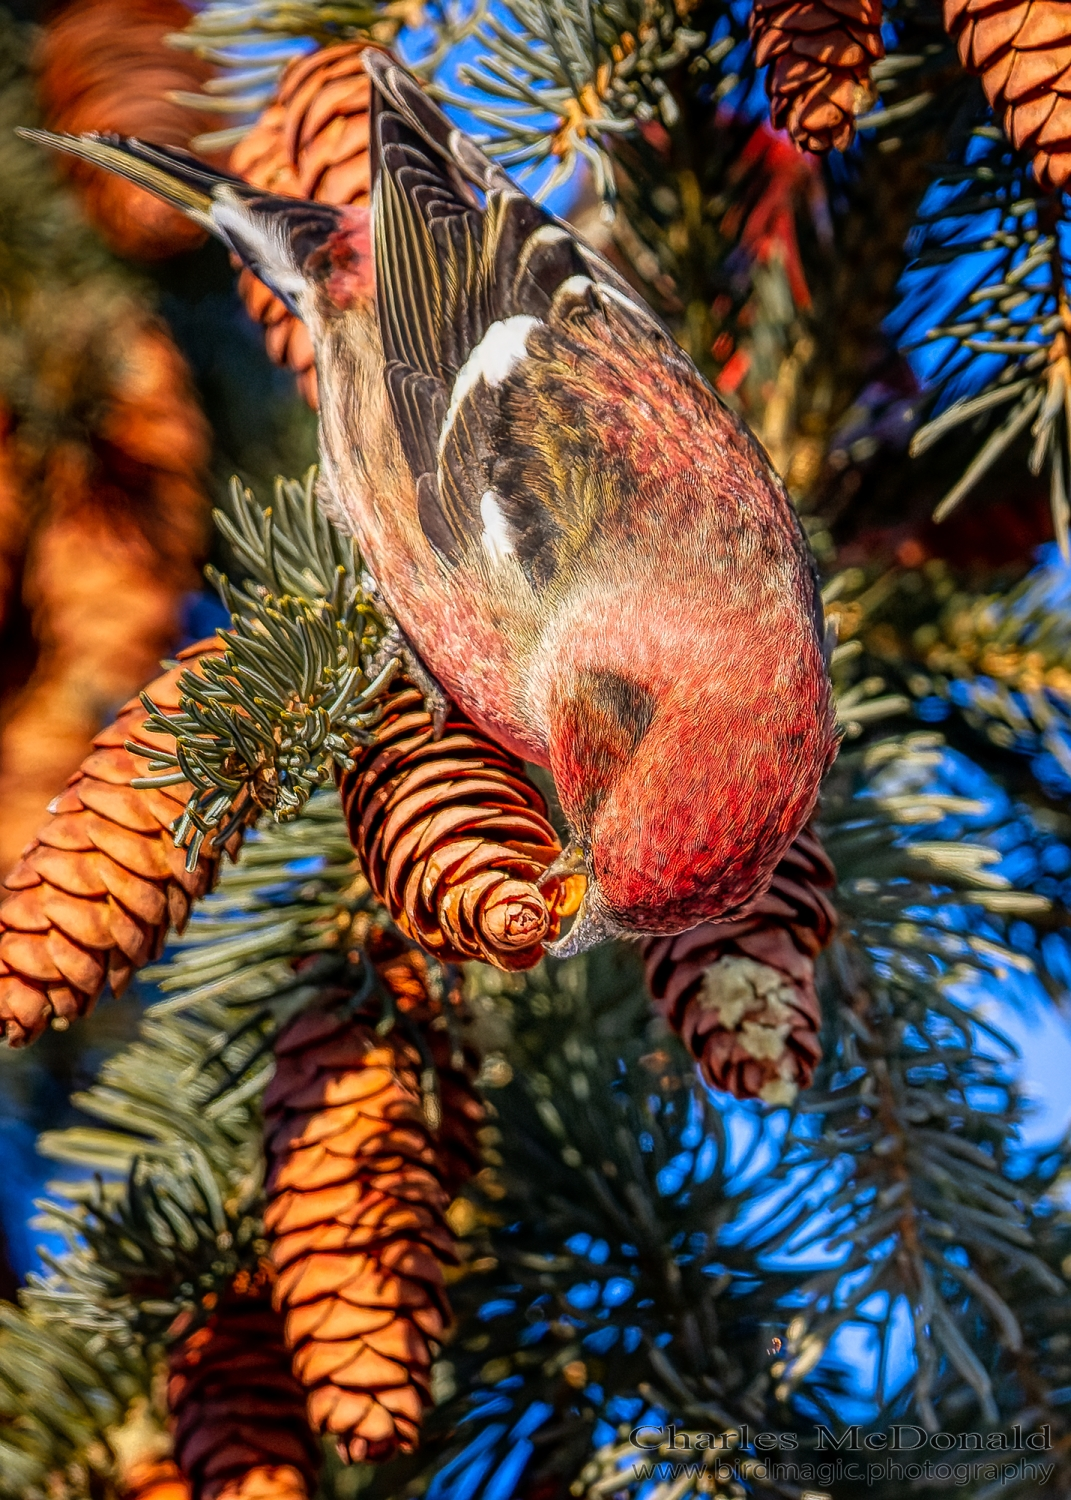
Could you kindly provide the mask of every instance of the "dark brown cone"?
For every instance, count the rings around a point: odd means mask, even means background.
[[[435,741],[432,721],[419,692],[403,683],[387,698],[373,747],[363,754],[355,770],[340,777],[340,790],[352,840],[372,890],[404,933],[445,963],[479,959],[509,971],[529,968],[539,961],[545,943],[556,938],[560,919],[579,905],[579,882],[568,880],[555,888],[549,905],[536,883],[561,851],[542,797],[527,776],[522,762],[490,739],[451,706],[442,737]]]
[[[777,129],[786,129],[799,149],[821,153],[833,149],[844,150],[853,138],[855,118],[873,102],[868,83],[871,66],[884,55],[881,0],[755,0],[750,23],[757,65],[769,65],[767,80],[772,122]]]
[[[739,1098],[757,1098],[773,1104],[790,1103],[800,1089],[808,1088],[820,1056],[820,1010],[814,982],[814,958],[831,938],[837,917],[827,893],[836,882],[834,869],[813,831],[804,829],[779,865],[769,891],[748,914],[732,921],[703,924],[683,934],[648,938],[642,946],[648,985],[657,1008],[690,1049],[706,1082]]]
[[[172,1418],[176,1459],[194,1500],[303,1500],[315,1492],[321,1449],[306,1420],[304,1392],[292,1373],[282,1334],[282,1320],[271,1304],[271,1269],[265,1266],[254,1276],[241,1272],[204,1324],[172,1347],[169,1358],[168,1405]]]
[[[192,136],[216,126],[217,118],[169,100],[170,91],[196,91],[210,75],[210,68],[194,54],[167,46],[165,37],[187,25],[192,12],[179,0],[76,0],[64,7],[45,29],[39,55],[39,91],[48,127],[61,132],[113,131],[163,144],[187,146]],[[125,180],[70,158],[63,158],[63,166],[79,188],[86,214],[117,253],[141,259],[157,259],[197,246],[206,233],[181,212]]]
[[[12,1046],[34,1040],[51,1021],[63,1025],[91,1010],[107,982],[120,994],[136,969],[160,956],[169,928],[183,930],[193,902],[213,886],[220,859],[203,856],[192,873],[185,869],[185,853],[173,846],[170,828],[192,792],[187,782],[161,789],[132,789],[130,781],[148,774],[148,761],[123,748],[127,741],[173,750],[174,739],[144,730],[144,704],[133,698],[112,725],[96,736],[93,751],[50,808],[51,816],[4,883],[0,914],[0,1032]],[[221,649],[214,638],[181,652],[178,664],[146,689],[162,712],[178,711],[180,673]]]
[[[944,20],[965,67],[981,77],[988,98],[1012,143],[1032,156],[1035,176],[1044,190],[1063,189],[1071,180],[1071,17],[1065,0],[944,0]]]
[[[230,170],[256,186],[275,193],[339,205],[367,204],[370,196],[369,114],[371,86],[359,60],[368,43],[348,42],[324,48],[292,63],[282,76],[275,100],[231,153]],[[238,288],[252,317],[264,325],[269,357],[295,372],[299,388],[311,407],[317,405],[316,375],[312,345],[305,327],[249,270],[242,270]]]
[[[384,1037],[344,1008],[304,1011],[276,1039],[277,1068],[264,1100],[267,1169],[265,1229],[272,1238],[276,1305],[284,1314],[295,1373],[307,1389],[309,1419],[315,1429],[333,1437],[343,1459],[381,1461],[416,1448],[423,1411],[429,1406],[432,1341],[440,1339],[450,1319],[442,1268],[456,1259],[444,1213],[457,1187],[479,1164],[475,1135],[483,1113],[466,1073],[452,1066],[448,1036],[433,1029],[423,1033],[438,1074],[441,1124],[433,1131],[420,1091],[421,1056],[400,1024]],[[380,981],[393,991],[402,1015],[416,1023],[430,1013],[421,954],[379,954]],[[424,989],[423,1004],[414,1004],[416,987]]]

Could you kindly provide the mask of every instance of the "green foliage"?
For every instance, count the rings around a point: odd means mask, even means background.
[[[211,0],[196,11],[187,25],[170,38],[173,45],[194,51],[220,71],[199,93],[176,93],[176,98],[199,109],[238,117],[238,123],[197,137],[195,147],[207,153],[228,149],[245,135],[261,110],[272,100],[279,78],[287,64],[306,54],[309,38],[322,45],[367,35],[378,20],[382,24],[386,8],[369,0],[345,0],[338,4],[317,0]],[[397,27],[388,27],[387,40]]]
[[[200,672],[186,671],[180,678],[181,712],[177,715],[157,713],[146,695],[148,730],[176,737],[175,751],[150,752],[133,745],[155,774],[133,782],[136,787],[190,782],[195,790],[175,830],[176,844],[187,846],[189,868],[195,867],[205,837],[211,836],[219,848],[261,808],[280,821],[296,816],[313,792],[330,781],[336,769],[352,769],[354,748],[365,743],[380,711],[376,702],[398,667],[394,657],[379,666],[372,664],[386,629],[361,586],[361,562],[352,541],[339,535],[315,503],[315,470],[302,483],[277,481],[274,506],[261,510],[251,493],[232,483],[232,519],[222,515],[218,523],[250,581],[239,590],[219,573],[214,578],[231,616],[231,631],[220,636],[221,657],[203,659]]]
[[[1066,1287],[1033,1252],[1028,1226],[1029,1202],[1006,1174],[1016,1135],[1017,1101],[1007,1073],[1012,1046],[980,1013],[971,988],[987,970],[999,979],[1034,966],[1003,937],[1001,919],[1047,911],[1046,898],[1009,889],[1006,878],[989,872],[1001,856],[987,844],[986,804],[930,788],[943,757],[938,736],[913,735],[841,757],[824,799],[821,830],[840,877],[837,902],[845,928],[824,962],[833,1008],[825,1062],[825,1084],[803,1098],[801,1114],[820,1118],[823,1131],[805,1148],[845,1174],[824,1206],[833,1221],[819,1230],[828,1247],[845,1251],[833,1267],[806,1278],[799,1289],[806,1308],[792,1321],[783,1376],[786,1392],[814,1369],[834,1332],[880,1292],[889,1311],[904,1297],[914,1320],[918,1361],[914,1400],[922,1423],[934,1431],[942,1424],[935,1405],[939,1371],[947,1387],[964,1381],[975,1394],[981,1420],[995,1424],[1001,1417],[991,1383],[973,1347],[978,1334],[956,1309],[964,1288],[983,1306],[990,1324],[987,1336],[1014,1352],[1022,1348],[1022,1332],[997,1288],[1011,1275],[1033,1277],[1038,1289],[1066,1296]],[[959,815],[972,819],[969,837],[954,842],[924,837],[927,831]]]
[[[493,127],[489,151],[506,165],[532,170],[557,156],[557,164],[539,185],[543,196],[569,179],[583,162],[592,172],[597,193],[608,200],[615,196],[615,169],[605,143],[616,135],[635,132],[637,125],[659,118],[667,126],[677,125],[681,112],[666,78],[686,66],[702,77],[733,48],[729,37],[709,46],[709,23],[652,0],[615,0],[595,8],[569,0],[512,0],[487,15],[477,33],[481,46],[477,62],[460,66],[460,80],[489,100],[469,107],[475,118]]]
[[[987,374],[915,433],[910,452],[917,457],[944,436],[972,422],[976,431],[996,423],[964,473],[938,504],[933,517],[944,520],[1022,433],[1031,433],[1030,470],[1036,475],[1049,466],[1052,519],[1063,553],[1068,554],[1071,370],[1067,340],[1071,321],[1064,283],[1062,210],[1059,199],[1038,190],[1025,158],[1009,150],[1002,132],[993,124],[979,124],[970,134],[970,145],[989,149],[963,151],[961,159],[944,167],[920,209],[913,234],[920,248],[908,266],[909,277],[975,255],[979,270],[964,275],[960,298],[923,332],[924,341],[943,348],[928,381],[934,392],[961,387],[972,360],[985,363]]]

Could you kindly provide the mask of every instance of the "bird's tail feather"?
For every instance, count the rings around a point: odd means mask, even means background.
[[[79,136],[59,134],[37,129],[19,128],[16,132],[21,138],[58,150],[115,173],[162,198],[208,227],[214,191],[221,183],[233,184],[238,191],[246,186],[241,180],[213,170],[188,153],[177,148],[155,145],[117,135],[92,133]]]
[[[21,137],[64,152],[119,175],[177,207],[222,241],[300,317],[296,299],[304,280],[304,267],[308,258],[339,225],[340,210],[331,205],[266,193],[237,177],[214,169],[182,150],[115,135],[63,135],[35,129],[19,129]]]

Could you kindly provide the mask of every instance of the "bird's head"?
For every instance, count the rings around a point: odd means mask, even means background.
[[[574,837],[556,868],[586,871],[588,882],[584,904],[570,932],[551,951],[567,957],[608,937],[679,931],[738,912],[764,892],[781,857],[810,814],[836,745],[826,671],[814,629],[755,631],[753,620],[715,654],[695,653],[695,637],[665,638],[657,654],[633,651],[629,662],[571,667],[557,676],[550,691],[548,721],[551,770]]]

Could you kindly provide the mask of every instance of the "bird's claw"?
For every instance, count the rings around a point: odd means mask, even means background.
[[[401,663],[403,673],[422,695],[425,708],[431,717],[435,742],[442,738],[451,705],[449,698],[421,660],[400,626],[388,616],[388,628],[368,666],[368,676],[375,678],[394,658]]]

